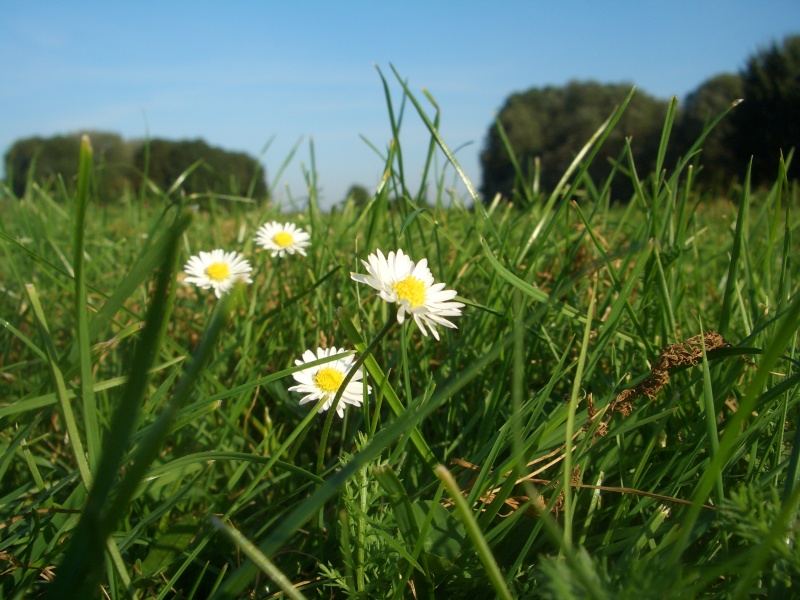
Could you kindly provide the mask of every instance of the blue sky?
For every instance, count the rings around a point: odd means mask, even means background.
[[[427,88],[442,108],[442,134],[451,147],[466,145],[457,156],[477,186],[480,182],[479,154],[486,131],[508,94],[531,87],[583,79],[634,83],[645,92],[664,97],[683,96],[712,74],[740,69],[750,53],[788,34],[800,32],[800,1],[666,1],[458,2],[201,2],[58,2],[4,1],[0,32],[0,57],[5,65],[0,92],[0,152],[19,137],[98,129],[115,131],[127,137],[205,138],[209,143],[258,155],[271,137],[275,139],[262,160],[273,174],[298,139],[305,140],[275,191],[284,203],[290,194],[301,203],[306,194],[301,167],[309,165],[308,139],[313,137],[323,202],[328,205],[341,199],[351,182],[375,188],[383,164],[359,135],[384,149],[391,135],[377,65],[390,77],[389,63],[394,64],[416,93]],[[407,113],[402,140],[409,180],[420,172],[428,137],[415,116]]]

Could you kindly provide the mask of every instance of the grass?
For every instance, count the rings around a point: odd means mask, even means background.
[[[204,208],[192,215],[178,185],[102,207],[91,196],[91,147],[84,143],[77,191],[33,185],[23,199],[2,199],[0,282],[0,594],[9,598],[467,597],[788,597],[800,583],[797,510],[800,503],[800,377],[798,373],[797,186],[780,171],[771,189],[751,190],[747,178],[731,203],[694,185],[698,145],[674,166],[663,162],[675,106],[666,114],[658,171],[639,175],[629,152],[613,175],[630,179],[634,197],[626,206],[610,202],[608,182],[590,182],[585,173],[628,101],[598,129],[554,191],[544,197],[535,180],[526,180],[522,206],[470,204],[476,194],[438,130],[439,108],[429,94],[419,98],[396,73],[383,77],[392,139],[383,157],[387,166],[368,205],[319,209],[312,145],[307,175],[309,206],[301,213],[281,216],[272,204],[253,206],[218,198],[191,198]],[[395,321],[391,307],[348,277],[371,250],[401,248],[415,259],[427,258],[435,277],[459,292],[465,313],[439,342]],[[361,359],[373,392],[361,409],[348,408],[343,419],[300,407],[288,388],[298,355],[319,345],[352,347]],[[218,247],[241,250],[254,264],[254,281],[216,302],[213,295],[179,283],[181,264],[193,253]],[[291,220],[313,232],[308,257],[271,258],[253,248],[255,228],[268,219]],[[402,122],[419,117],[432,133],[420,185],[403,168]]]

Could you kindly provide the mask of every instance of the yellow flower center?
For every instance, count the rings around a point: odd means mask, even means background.
[[[342,372],[334,368],[328,367],[324,367],[316,372],[313,378],[316,386],[325,392],[334,393],[338,390],[344,379],[344,376]]]
[[[292,235],[285,231],[281,231],[272,236],[272,241],[277,245],[282,248],[286,248],[294,243],[294,239]]]
[[[413,276],[409,276],[393,284],[393,288],[399,299],[407,302],[413,308],[423,305],[425,301],[425,285],[421,280]]]
[[[230,266],[225,262],[215,262],[206,267],[205,272],[208,277],[214,281],[221,282],[227,279],[230,275]]]

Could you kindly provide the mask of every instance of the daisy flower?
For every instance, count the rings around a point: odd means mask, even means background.
[[[355,361],[354,355],[350,354],[335,360],[294,372],[292,377],[299,383],[287,389],[305,394],[299,401],[299,405],[326,400],[319,410],[320,413],[329,409],[344,380]],[[336,411],[339,417],[343,417],[345,405],[361,406],[363,398],[363,372],[359,369],[345,387],[336,407]],[[296,359],[294,363],[298,366],[324,358],[335,356],[347,351],[332,347],[328,349],[318,348],[315,353],[310,350],[304,352],[301,359]],[[371,388],[367,385],[367,393],[371,393]]]
[[[387,257],[379,250],[369,255],[367,260],[362,262],[368,274],[351,273],[351,278],[356,282],[365,283],[377,290],[380,297],[386,302],[398,304],[397,320],[403,324],[406,313],[410,314],[421,331],[426,336],[429,330],[435,339],[440,340],[436,326],[456,328],[454,324],[444,317],[460,316],[463,303],[451,301],[458,293],[454,290],[447,290],[444,283],[435,283],[427,264],[427,258],[414,263],[402,250],[390,251]]]
[[[271,221],[262,225],[258,230],[255,239],[256,243],[263,248],[270,251],[273,256],[281,257],[285,254],[293,254],[297,253],[306,256],[305,248],[309,246],[310,242],[310,237],[307,232],[291,223],[287,223],[281,224],[275,221]]]
[[[216,249],[209,252],[201,252],[188,260],[183,269],[187,276],[184,282],[194,284],[203,289],[213,289],[217,299],[225,293],[237,282],[251,283],[250,273],[252,269],[248,261],[239,253],[234,251],[226,252],[220,249]]]

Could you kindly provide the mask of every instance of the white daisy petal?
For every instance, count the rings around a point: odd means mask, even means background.
[[[457,291],[445,289],[445,283],[435,283],[425,258],[415,263],[401,249],[390,251],[386,257],[380,249],[361,261],[368,274],[351,273],[351,279],[359,283],[364,283],[377,290],[379,297],[386,302],[398,304],[397,319],[399,323],[403,323],[407,313],[411,315],[423,335],[427,336],[429,330],[435,339],[439,340],[437,325],[457,329],[456,325],[444,318],[460,316],[463,303],[452,301],[457,295]]]
[[[275,221],[271,221],[264,224],[258,229],[255,239],[256,243],[263,248],[271,252],[272,256],[282,257],[287,254],[299,254],[306,257],[306,249],[310,244],[310,235],[305,231],[292,223],[286,223],[282,224]]]
[[[299,401],[301,405],[306,403],[324,401],[318,412],[323,412],[329,409],[345,378],[355,362],[355,357],[351,354],[325,363],[299,370],[293,373],[293,377],[298,384],[288,388],[289,390],[308,394]],[[342,418],[344,414],[344,410],[347,405],[362,406],[364,385],[363,380],[363,373],[360,369],[353,376],[344,389],[336,407],[336,413]],[[306,350],[302,355],[302,359],[295,360],[295,364],[299,366],[322,359],[343,355],[347,350],[334,347],[328,348],[317,348],[316,351]],[[366,386],[367,394],[371,393],[371,386]]]
[[[313,402],[315,403],[319,400],[319,396],[318,395],[314,393],[310,393],[299,400],[299,404],[302,405]]]

